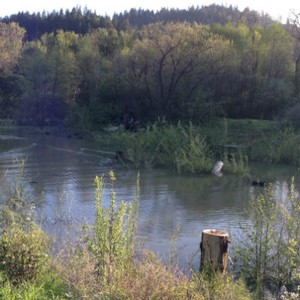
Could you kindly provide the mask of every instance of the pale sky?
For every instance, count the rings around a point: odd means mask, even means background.
[[[192,6],[197,6],[209,5],[214,3],[227,6],[231,5],[242,10],[247,7],[257,11],[267,13],[275,19],[285,22],[291,10],[300,13],[300,0],[275,0],[271,1],[263,0],[201,0],[145,0],[141,1],[135,0],[57,0],[0,0],[0,17],[8,16],[16,13],[29,11],[30,13],[47,11],[46,12],[58,11],[61,9],[71,9],[74,7],[79,6],[83,9],[85,7],[92,11],[96,11],[98,15],[111,15],[116,12],[117,13],[128,11],[132,8],[137,8],[148,9],[156,11],[162,8],[172,8],[187,9]]]

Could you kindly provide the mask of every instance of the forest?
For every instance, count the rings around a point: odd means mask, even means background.
[[[157,12],[139,9],[110,16],[100,16],[86,8],[75,7],[71,10],[36,13],[23,12],[0,19],[0,119],[11,121],[18,125],[60,125],[65,124],[85,129],[98,129],[105,125],[127,125],[133,121],[143,125],[162,118],[170,122],[189,121],[199,125],[217,117],[265,119],[270,120],[278,119],[287,120],[299,110],[300,82],[300,39],[299,18],[297,14],[285,24],[272,20],[270,16],[247,9],[241,11],[231,6],[210,5],[201,7],[192,7],[186,10],[172,9],[162,9]]]

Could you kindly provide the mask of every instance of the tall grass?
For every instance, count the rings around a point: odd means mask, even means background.
[[[212,155],[205,138],[196,127],[191,124],[184,126],[179,122],[176,126],[165,123],[157,122],[136,132],[121,132],[113,135],[114,144],[118,145],[125,155],[127,162],[137,168],[148,168],[161,167],[173,169],[179,172],[195,173],[202,172],[207,172],[212,166]]]
[[[175,125],[166,122],[158,121],[134,132],[126,131],[119,131],[110,135],[110,148],[122,154],[121,160],[123,164],[137,169],[144,168],[162,168],[171,169],[180,173],[198,174],[199,173],[207,173],[211,171],[215,162],[221,159],[226,161],[226,169],[232,173],[243,173],[247,172],[247,157],[243,154],[234,157],[232,160],[226,160],[227,156],[222,145],[229,141],[228,128],[225,118],[223,123],[216,126],[208,126],[204,127],[195,126],[191,123],[183,125],[180,121]],[[108,147],[107,140],[100,135],[96,136],[96,140],[103,145],[105,139],[106,143],[104,147]]]

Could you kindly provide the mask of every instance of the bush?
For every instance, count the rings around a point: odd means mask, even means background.
[[[23,281],[35,279],[40,272],[44,269],[47,264],[48,259],[49,239],[47,235],[37,226],[32,226],[30,230],[26,231],[18,225],[14,223],[10,227],[6,228],[0,238],[0,269],[8,278],[12,283],[17,284]]]
[[[251,288],[255,289],[258,298],[262,299],[266,288],[278,292],[281,287],[285,286],[292,289],[299,284],[300,258],[298,254],[300,249],[300,206],[297,192],[294,187],[294,181],[293,178],[286,196],[283,200],[275,198],[275,187],[269,186],[261,193],[252,199],[247,211],[249,219],[252,223],[248,226],[241,226],[243,233],[238,247],[236,247],[236,260],[235,269],[244,277]]]
[[[95,181],[96,187],[96,204],[95,236],[90,245],[91,250],[95,254],[97,262],[97,273],[102,276],[108,275],[110,267],[113,265],[120,269],[125,268],[132,260],[135,249],[135,241],[137,222],[139,195],[139,176],[137,179],[137,190],[135,200],[131,204],[121,201],[120,205],[117,208],[116,197],[113,185],[116,179],[114,174],[111,170],[109,174],[111,183],[110,205],[106,209],[103,204],[103,177],[96,177]]]

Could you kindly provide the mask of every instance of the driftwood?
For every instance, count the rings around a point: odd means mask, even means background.
[[[229,235],[225,231],[213,229],[207,229],[202,231],[202,240],[200,244],[201,256],[200,271],[207,270],[214,271],[212,272],[220,271],[221,273],[225,273],[227,268],[228,257],[228,253]]]

